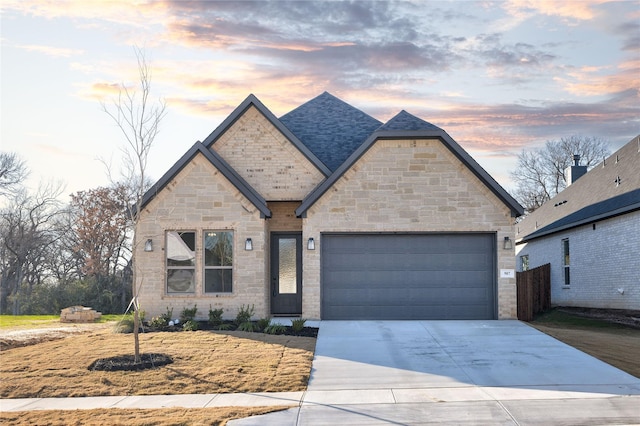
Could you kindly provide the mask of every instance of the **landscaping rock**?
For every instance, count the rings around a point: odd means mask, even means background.
[[[94,310],[89,307],[77,306],[73,306],[61,310],[60,322],[71,323],[84,323],[95,322],[101,318],[101,313]]]

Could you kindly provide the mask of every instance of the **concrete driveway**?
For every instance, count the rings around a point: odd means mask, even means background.
[[[517,321],[321,321],[309,385],[299,408],[252,418],[228,422],[233,426],[260,425],[378,425],[470,424],[539,425],[562,424],[640,424],[640,380]]]

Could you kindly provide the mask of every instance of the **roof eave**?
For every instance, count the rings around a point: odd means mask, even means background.
[[[516,244],[526,243],[531,241],[537,239],[574,228],[595,222],[604,220],[629,213],[640,210],[640,202],[625,206],[624,206],[614,210],[585,218],[569,223],[542,231],[536,231],[516,241]]]
[[[373,133],[328,179],[324,181],[309,194],[295,212],[298,217],[305,217],[308,209],[374,144],[376,140],[411,139],[425,139],[436,138],[441,140],[447,148],[475,174],[510,210],[513,217],[521,216],[524,212],[524,208],[493,179],[473,158],[442,129],[436,128],[425,130],[399,131],[389,131],[379,130]]]
[[[266,200],[262,197],[231,167],[216,153],[206,147],[200,142],[196,142],[181,158],[171,169],[146,192],[142,199],[141,208],[145,207],[198,153],[203,154],[214,167],[242,193],[260,212],[261,218],[271,218],[271,212],[267,206]]]

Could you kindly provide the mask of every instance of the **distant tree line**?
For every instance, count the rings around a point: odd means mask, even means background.
[[[123,313],[131,299],[131,246],[132,238],[127,206],[129,202],[125,185],[113,185],[79,192],[71,195],[68,205],[61,201],[62,185],[43,184],[35,191],[30,191],[24,184],[29,172],[25,163],[14,153],[0,152],[0,314],[58,314],[62,308],[74,305],[89,306],[104,313]]]

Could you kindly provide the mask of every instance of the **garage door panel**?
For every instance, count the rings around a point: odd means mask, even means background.
[[[344,234],[323,236],[321,257],[322,269],[322,318],[327,319],[491,319],[495,317],[495,234]]]

